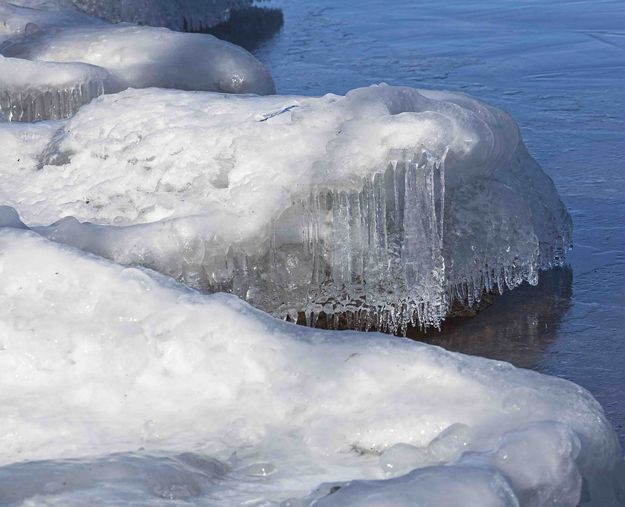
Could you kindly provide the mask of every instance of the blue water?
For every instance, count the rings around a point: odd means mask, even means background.
[[[574,249],[569,256],[570,268],[550,273],[537,288],[526,287],[503,297],[477,317],[427,339],[454,350],[496,358],[572,380],[590,390],[604,407],[625,447],[625,3],[621,0],[486,0],[409,1],[337,0],[273,0],[269,5],[283,8],[286,24],[279,34],[255,52],[268,65],[280,93],[312,94],[343,93],[352,88],[381,82],[418,87],[463,91],[507,110],[518,122],[531,152],[554,181],[574,220]]]

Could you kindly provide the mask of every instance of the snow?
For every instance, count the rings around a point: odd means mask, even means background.
[[[111,75],[104,84],[104,92],[113,93],[129,87],[141,88],[153,86],[191,90],[206,90],[230,93],[246,93],[269,94],[275,92],[273,80],[264,66],[244,49],[209,35],[174,32],[165,28],[155,28],[124,23],[110,24],[70,10],[38,9],[14,6],[0,0],[0,17],[3,21],[5,35],[0,37],[0,53],[8,57],[51,62],[76,62],[101,67]]]
[[[28,225],[44,225],[64,219],[38,232],[124,264],[146,265],[204,291],[228,290],[276,316],[296,318],[304,312],[311,323],[322,311],[336,319],[347,314],[352,328],[378,327],[395,331],[411,324],[438,325],[455,299],[473,305],[485,291],[499,291],[527,280],[535,284],[539,270],[559,263],[570,240],[570,220],[552,183],[526,151],[515,123],[507,114],[464,95],[385,86],[356,89],[345,96],[301,97],[260,97],[158,90],[132,90],[96,99],[54,134],[38,130],[39,147],[49,135],[47,147],[16,165],[6,164],[0,177],[1,201],[16,208]],[[12,132],[10,139],[19,145],[25,133]]]
[[[572,383],[489,360],[455,354],[439,348],[379,334],[324,332],[277,321],[229,294],[202,295],[153,272],[121,266],[45,239],[23,227],[11,209],[0,209],[0,319],[0,401],[4,414],[0,421],[0,498],[3,503],[27,501],[45,505],[123,504],[162,505],[163,498],[205,505],[314,505],[476,505],[616,505],[624,469],[619,444],[601,408],[586,391]]]

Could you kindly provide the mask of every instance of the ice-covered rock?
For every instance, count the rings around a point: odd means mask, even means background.
[[[46,30],[56,27],[69,27],[83,25],[105,24],[102,20],[87,15],[73,8],[71,3],[58,0],[14,0],[10,1],[0,0],[0,43],[13,37],[33,34],[39,31]]]
[[[72,0],[74,5],[87,13],[104,18],[112,22],[130,22],[145,25],[165,27],[180,31],[185,30],[195,31],[215,25],[228,19],[231,11],[251,6],[253,0]]]
[[[152,272],[120,266],[16,228],[0,228],[0,402],[0,502],[31,501],[57,505],[114,504],[131,499],[143,505],[161,505],[164,498],[202,505],[300,505],[398,505],[503,506],[616,506],[624,483],[622,450],[600,407],[587,391],[571,383],[494,361],[451,353],[439,348],[377,334],[323,332],[277,321],[228,294],[202,295]]]
[[[263,64],[244,49],[206,34],[179,33],[168,29],[133,25],[128,23],[112,24],[69,10],[38,9],[13,6],[0,1],[0,19],[4,19],[6,36],[0,38],[0,54],[11,57],[52,62],[79,62],[93,65],[106,69],[112,77],[105,88],[106,94],[130,87],[140,88],[153,86],[189,90],[206,90],[230,93],[247,93],[268,94],[276,92],[273,80]]]
[[[79,108],[104,92],[105,87],[109,86],[110,76],[104,69],[87,64],[73,63],[55,63],[0,57],[0,110],[9,121],[31,121],[47,119],[59,119],[71,117]]]
[[[383,86],[350,91],[345,97],[249,97],[156,90],[134,90],[100,98],[84,108],[54,136],[38,158],[40,169],[31,171],[27,185],[15,189],[15,169],[3,169],[2,200],[18,209],[26,222],[43,224],[73,216],[39,232],[122,263],[146,265],[205,291],[229,290],[278,317],[305,315],[311,322],[322,312],[332,319],[349,317],[349,327],[395,329],[411,324],[436,325],[445,317],[454,299],[473,305],[486,292],[537,280],[538,270],[559,263],[570,240],[571,221],[551,182],[525,149],[515,123],[505,113],[463,95]],[[48,192],[45,201],[39,197],[42,188]]]

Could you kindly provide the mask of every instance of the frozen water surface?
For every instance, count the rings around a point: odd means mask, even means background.
[[[322,0],[312,5],[287,0],[272,3],[285,9],[285,25],[281,33],[255,54],[268,65],[281,93],[337,93],[372,82],[461,90],[505,109],[517,120],[529,149],[554,182],[573,218],[575,247],[568,257],[572,272],[540,288],[539,294],[529,289],[522,305],[527,311],[509,311],[507,320],[497,317],[498,303],[469,325],[473,339],[463,339],[463,327],[455,330],[454,338],[434,337],[437,344],[504,359],[566,377],[588,388],[600,400],[625,444],[625,344],[622,321],[625,316],[625,67],[625,8],[621,1],[450,1],[394,2],[392,8],[374,1],[336,3]],[[503,296],[505,308],[522,294]],[[545,306],[535,305],[536,298],[544,298]]]

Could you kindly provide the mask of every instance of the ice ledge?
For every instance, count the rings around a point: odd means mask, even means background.
[[[561,263],[571,238],[571,221],[552,183],[528,153],[510,116],[464,95],[382,86],[353,90],[344,97],[257,97],[153,90],[133,90],[95,100],[58,131],[39,156],[39,169],[32,174],[32,189],[23,188],[6,194],[28,223],[49,223],[60,216],[75,216],[35,230],[48,237],[123,263],[148,266],[206,292],[230,291],[273,315],[315,324],[321,315],[332,328],[346,319],[349,327],[401,332],[409,325],[438,326],[457,300],[468,306],[477,305],[483,293],[513,288],[524,281],[536,283],[539,271]],[[39,200],[37,187],[50,188],[46,202]]]

